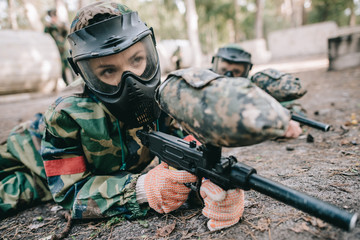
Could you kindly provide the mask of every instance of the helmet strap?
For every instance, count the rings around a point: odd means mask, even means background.
[[[75,73],[77,75],[81,74],[80,73],[80,70],[73,60],[73,59],[72,57],[68,57],[67,59],[71,67]]]

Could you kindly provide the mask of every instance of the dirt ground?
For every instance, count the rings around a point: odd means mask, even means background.
[[[297,139],[278,139],[247,147],[223,149],[223,156],[234,155],[240,161],[257,169],[257,174],[339,207],[351,213],[360,212],[360,137],[360,114],[360,67],[334,72],[328,72],[323,58],[318,65],[307,60],[306,64],[297,63],[298,69],[289,62],[276,65],[283,70],[288,70],[300,78],[308,93],[298,101],[307,111],[307,117],[332,125],[331,131],[326,132],[303,126],[303,134]],[[274,239],[278,240],[299,239],[346,239],[351,240],[360,239],[360,224],[351,232],[347,232],[317,219],[296,209],[257,192],[251,190],[246,192],[245,212],[241,221],[232,227],[221,231],[209,232],[206,227],[206,218],[201,215],[200,209],[182,209],[166,215],[152,212],[144,219],[130,221],[119,218],[89,221],[72,221],[69,228],[65,213],[52,202],[37,206],[1,220],[0,229],[0,239],[50,239],[55,233],[59,237],[62,232],[69,230],[66,239]],[[0,141],[5,140],[10,129],[18,123],[32,118],[35,112],[43,112],[56,96],[45,96],[24,94],[18,98],[0,97]]]

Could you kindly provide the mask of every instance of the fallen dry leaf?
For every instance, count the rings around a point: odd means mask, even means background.
[[[300,233],[305,231],[309,231],[309,228],[306,223],[303,222],[302,224],[299,224],[294,227],[295,228],[290,228],[290,230],[295,231],[293,232]]]
[[[185,239],[189,239],[196,235],[196,233],[189,233],[189,231],[187,230],[185,231],[183,231],[182,234],[181,240]]]
[[[320,228],[322,228],[326,227],[327,224],[323,221],[319,219],[316,219],[317,226]]]
[[[263,232],[264,231],[268,230],[269,228],[270,223],[270,219],[266,218],[263,218],[259,219],[257,226],[257,228],[258,230]]]
[[[157,236],[164,237],[169,236],[175,228],[176,224],[175,221],[174,223],[167,225],[161,228],[157,229],[156,234]]]
[[[46,224],[42,222],[43,223],[34,223],[28,226],[28,228],[34,230],[32,229],[37,229],[42,227]]]

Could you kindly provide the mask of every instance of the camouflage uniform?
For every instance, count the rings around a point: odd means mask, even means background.
[[[140,172],[150,163],[153,157],[149,153],[148,149],[143,147],[136,135],[137,129],[125,130],[122,123],[117,121],[101,102],[85,88],[82,79],[71,84],[72,90],[64,97],[60,97],[49,108],[44,116],[45,128],[41,145],[41,155],[37,152],[39,148],[40,130],[34,134],[28,131],[28,135],[36,135],[37,139],[36,143],[32,143],[29,136],[25,136],[31,147],[24,145],[24,151],[32,151],[34,155],[20,155],[20,144],[25,142],[21,138],[22,133],[15,134],[18,139],[11,138],[7,145],[8,151],[1,154],[1,164],[5,166],[2,172],[9,173],[12,178],[16,178],[18,174],[15,166],[22,171],[28,172],[27,168],[32,169],[29,176],[22,177],[22,179],[38,179],[42,183],[46,182],[45,171],[52,198],[66,209],[70,209],[73,218],[101,218],[121,214],[128,219],[145,216],[148,208],[140,207],[136,200],[135,185]],[[6,175],[1,174],[1,193],[2,204],[0,209],[4,212],[13,208],[20,208],[17,200],[18,196],[30,203],[37,201],[50,200],[49,193],[45,186],[32,182],[27,183],[27,190],[23,182],[9,190],[7,185],[14,183]],[[35,191],[39,185],[46,194],[43,196]],[[14,192],[20,192],[14,197]],[[11,147],[13,143],[18,147]],[[2,146],[3,151],[7,146]],[[27,196],[22,197],[26,192]]]
[[[193,134],[195,138],[204,144],[210,144],[216,146],[235,147],[251,145],[276,137],[283,136],[287,128],[290,117],[289,112],[284,108],[273,98],[254,84],[248,78],[236,78],[219,75],[209,70],[190,68],[172,72],[157,90],[156,98],[162,110],[172,117],[189,133]]]
[[[51,200],[52,198],[47,186],[46,177],[42,159],[39,153],[43,127],[42,120],[42,115],[38,114],[33,122],[29,121],[19,125],[12,130],[5,144],[0,145],[0,217],[4,217],[12,212],[16,209],[21,209],[37,203]]]
[[[49,33],[54,40],[57,46],[60,55],[62,67],[62,77],[67,85],[69,83],[67,79],[65,71],[66,71],[66,68],[69,68],[67,57],[66,38],[68,33],[67,26],[66,28],[65,24],[59,23],[61,24],[48,23],[45,27],[44,31],[45,33]]]
[[[306,110],[302,108],[300,104],[293,101],[300,98],[306,94],[307,90],[303,88],[299,79],[288,73],[284,73],[274,69],[269,68],[256,73],[250,78],[252,82],[262,89],[268,93],[282,104],[286,108],[298,114],[305,115]]]

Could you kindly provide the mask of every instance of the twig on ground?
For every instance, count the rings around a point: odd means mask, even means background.
[[[64,216],[67,221],[67,223],[63,231],[58,235],[56,235],[56,234],[52,236],[51,240],[59,240],[65,238],[69,233],[70,232],[72,223],[70,214],[68,213],[70,212],[66,212],[65,211]]]
[[[17,228],[14,235],[12,239],[15,239],[16,235],[17,236],[19,228]]]
[[[112,225],[108,239],[110,240],[112,236],[113,229],[114,227]]]

